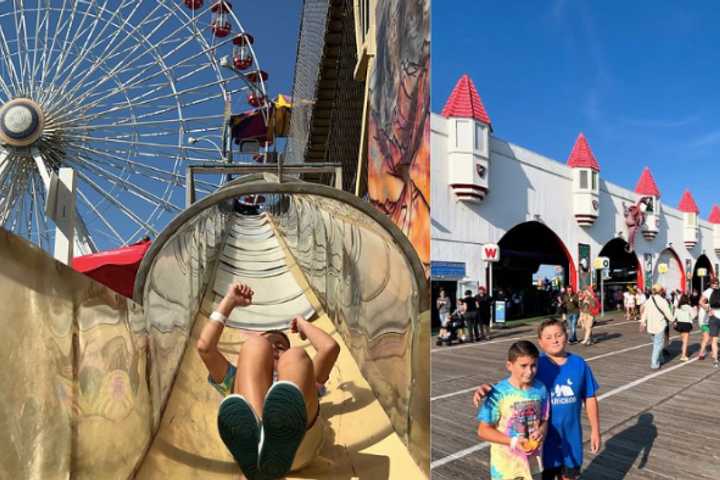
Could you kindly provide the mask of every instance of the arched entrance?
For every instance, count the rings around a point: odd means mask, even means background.
[[[500,262],[493,264],[493,282],[496,293],[508,302],[508,318],[521,318],[551,313],[553,292],[562,286],[570,285],[576,288],[577,277],[575,265],[569,252],[561,240],[550,228],[539,222],[533,221],[520,224],[509,230],[498,243],[500,250]],[[539,272],[542,265],[545,271],[551,271],[553,276],[557,275],[559,282],[545,284],[539,287],[533,280],[533,275]]]
[[[697,290],[701,292],[709,286],[709,278],[714,275],[714,272],[712,264],[706,255],[703,254],[698,257],[693,270],[692,281],[692,289]],[[698,270],[704,268],[706,271],[706,276],[702,277],[699,277]]]
[[[604,281],[604,290],[605,306],[606,310],[623,308],[618,306],[622,303],[622,292],[630,286],[636,287],[642,290],[644,289],[644,281],[642,273],[641,263],[634,252],[628,252],[628,244],[624,239],[617,237],[607,242],[600,251],[599,256],[608,257],[610,261],[610,278]],[[597,270],[596,275],[596,284],[599,285],[601,272]]]
[[[684,267],[679,257],[672,248],[666,248],[661,252],[653,272],[653,283],[658,283],[664,286],[666,290],[670,291],[679,290],[684,293],[686,289],[686,277]]]

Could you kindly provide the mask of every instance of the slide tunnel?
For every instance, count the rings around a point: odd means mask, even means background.
[[[409,242],[389,220],[356,197],[328,187],[291,180],[280,184],[271,176],[245,176],[185,209],[153,243],[138,271],[133,302],[57,262],[24,241],[2,230],[0,284],[3,317],[14,319],[0,345],[1,378],[7,387],[0,393],[3,427],[0,478],[240,478],[240,471],[217,435],[216,414],[221,397],[207,382],[207,372],[194,347],[200,331],[231,281],[247,282],[256,292],[253,305],[234,311],[220,341],[220,349],[233,362],[247,332],[287,327],[291,317],[301,314],[335,337],[342,351],[328,382],[328,394],[320,399],[325,441],[316,459],[287,478],[414,478],[428,475],[429,427],[428,331],[429,303],[423,267]],[[237,200],[260,194],[266,200],[256,212],[238,204]],[[291,338],[295,345],[308,346],[298,338]]]

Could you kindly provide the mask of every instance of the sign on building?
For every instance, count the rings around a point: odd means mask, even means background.
[[[500,247],[496,244],[489,243],[483,245],[481,249],[481,260],[488,262],[498,262],[500,259]]]
[[[608,269],[609,271],[610,265],[610,259],[607,257],[598,257],[594,260],[593,264],[593,268],[596,270],[603,270]]]
[[[466,275],[466,263],[461,262],[431,261],[431,277],[434,279],[458,280],[463,279]]]

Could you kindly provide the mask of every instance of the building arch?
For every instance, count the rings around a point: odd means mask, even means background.
[[[608,241],[602,248],[598,256],[604,257],[608,257],[610,261],[610,279],[605,281],[605,285],[624,288],[630,285],[635,286],[641,290],[645,289],[643,274],[642,265],[638,257],[634,251],[630,253],[628,242],[619,236]]]
[[[715,275],[713,266],[710,260],[705,254],[701,254],[697,259],[694,266],[692,275],[691,284],[692,289],[696,289],[701,292],[709,286],[709,281],[710,277]],[[705,268],[708,274],[703,278],[698,275],[698,269]]]
[[[547,292],[539,292],[533,285],[533,275],[538,272],[541,265],[557,266],[562,268],[562,285],[577,288],[577,270],[570,252],[556,233],[542,222],[530,221],[516,225],[505,233],[498,243],[500,250],[500,262],[493,264],[493,283],[497,290],[516,292],[524,292],[529,296],[527,301],[523,300],[523,316],[549,313],[542,310],[546,307],[547,299],[531,298],[544,296]]]
[[[684,293],[686,290],[686,276],[685,269],[680,258],[672,248],[668,247],[661,251],[653,271],[653,283],[658,283],[665,287],[667,291],[679,290]],[[660,272],[661,265],[666,265],[668,269],[664,272]]]

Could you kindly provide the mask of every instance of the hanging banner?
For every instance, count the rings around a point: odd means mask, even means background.
[[[590,251],[590,246],[586,244],[578,244],[578,262],[579,266],[578,271],[578,288],[583,289],[590,285],[592,280],[591,278]]]

